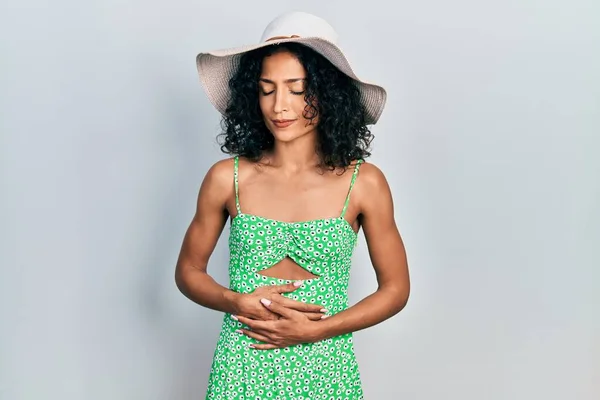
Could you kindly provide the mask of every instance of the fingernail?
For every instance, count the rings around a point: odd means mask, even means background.
[[[251,348],[252,348],[256,347],[252,344],[249,344],[250,349]]]
[[[327,309],[323,308],[319,311],[322,312],[327,312]]]
[[[231,315],[231,318],[237,321],[238,321],[238,320],[237,316],[233,315]]]
[[[261,303],[266,306],[269,306],[271,303],[271,301],[265,298],[263,298],[262,300],[261,298]]]
[[[292,284],[296,287],[299,287],[303,285],[304,281],[302,280],[298,281],[296,281]]]
[[[235,330],[236,333],[242,334],[243,332],[242,331],[238,329],[239,330]]]
[[[329,317],[329,315],[325,315],[321,316],[321,319],[325,319]]]

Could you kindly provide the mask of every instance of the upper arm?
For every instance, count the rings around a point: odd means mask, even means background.
[[[379,285],[392,285],[406,291],[406,296],[410,286],[407,259],[404,245],[395,220],[393,199],[389,185],[382,171],[374,165],[365,162],[360,171],[355,188],[358,199],[362,225],[372,263],[376,273]]]
[[[209,169],[201,185],[198,196],[195,213],[184,237],[176,268],[177,279],[181,279],[190,268],[206,271],[208,261],[222,232],[228,217],[227,207],[228,201],[234,194],[233,181],[233,162],[231,158],[217,162]]]

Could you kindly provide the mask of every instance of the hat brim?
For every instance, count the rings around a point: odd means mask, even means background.
[[[239,58],[244,53],[264,47],[281,43],[295,42],[303,44],[317,52],[326,58],[342,72],[355,81],[361,93],[361,98],[365,111],[366,124],[375,124],[379,119],[385,106],[387,95],[383,87],[360,80],[353,71],[347,59],[339,47],[333,43],[319,37],[292,37],[272,40],[257,44],[234,48],[217,50],[197,54],[196,63],[200,81],[206,92],[210,101],[221,114],[225,114],[229,99],[229,81],[236,71],[239,64]]]

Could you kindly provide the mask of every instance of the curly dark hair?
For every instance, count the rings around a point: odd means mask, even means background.
[[[256,161],[267,151],[273,149],[274,137],[265,125],[259,103],[259,79],[261,74],[263,58],[281,51],[288,51],[296,57],[306,70],[306,84],[304,117],[311,120],[318,116],[317,133],[317,149],[322,166],[332,170],[338,168],[346,169],[352,161],[370,156],[369,147],[373,137],[365,122],[365,112],[356,83],[332,64],[329,60],[310,48],[298,43],[281,43],[263,47],[240,55],[239,67],[228,83],[231,93],[229,102],[221,123],[223,131],[219,136],[222,140],[220,144],[222,152],[242,156]],[[318,100],[315,107],[314,99]]]

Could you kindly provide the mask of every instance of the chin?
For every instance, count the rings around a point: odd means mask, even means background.
[[[271,133],[276,141],[283,142],[291,142],[299,138],[316,133],[315,130],[301,130],[293,129],[295,130],[286,129],[282,129],[274,127],[270,128]]]
[[[276,141],[285,142],[290,142],[304,135],[303,133],[293,132],[276,132],[278,131],[272,132],[272,133]]]

